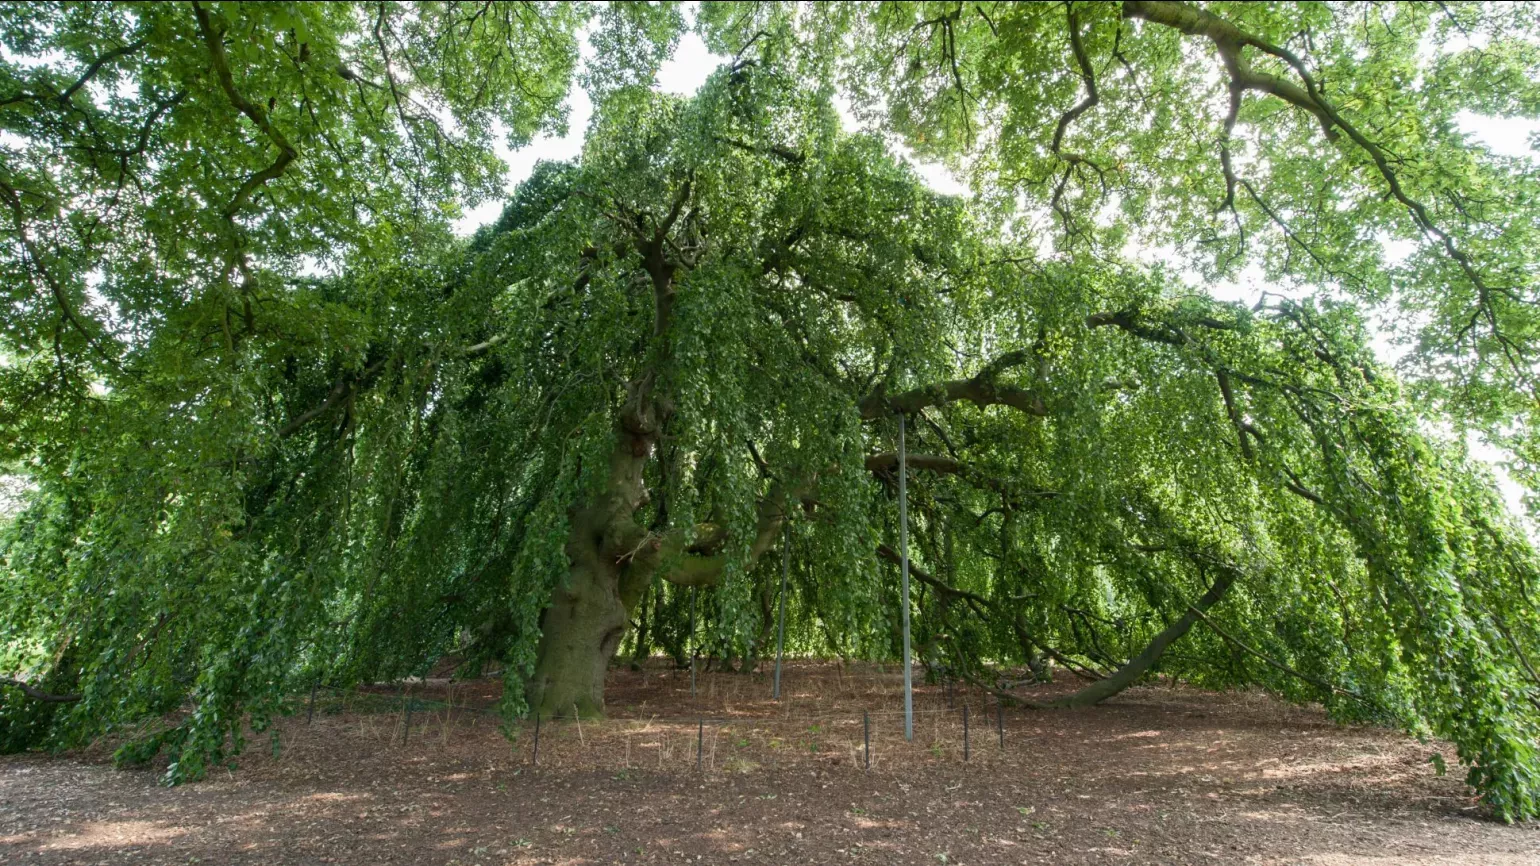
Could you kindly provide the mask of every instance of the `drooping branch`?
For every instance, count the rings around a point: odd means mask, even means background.
[[[1345,696],[1373,705],[1372,701],[1357,692],[1338,686],[1303,673],[1259,651],[1235,637],[1216,623],[1202,610],[1189,605],[1189,611],[1194,614],[1217,635],[1227,642],[1273,667],[1287,674],[1312,684],[1330,693]]]
[[[939,455],[921,454],[911,454],[906,456],[906,463],[911,470],[927,471],[953,475],[978,489],[991,491],[1000,495],[1014,506],[1029,499],[1037,500],[1051,499],[1059,495],[1058,491],[1026,487],[1000,477],[988,475],[969,464],[954,458]],[[883,452],[867,456],[864,466],[868,471],[891,480],[897,470],[898,456],[896,452]]]
[[[69,323],[104,360],[115,369],[122,370],[117,358],[103,346],[100,338],[87,327],[73,307],[63,286],[49,268],[41,250],[29,232],[20,196],[17,190],[0,179],[0,196],[13,218],[17,235],[32,270],[36,272],[48,289],[59,309],[62,318]]]
[[[1289,392],[1300,392],[1298,388],[1263,377],[1246,373],[1225,364],[1209,348],[1198,341],[1180,327],[1168,322],[1150,322],[1133,309],[1099,313],[1087,316],[1087,327],[1116,327],[1126,333],[1144,340],[1182,348],[1196,348],[1216,377],[1228,420],[1237,432],[1242,457],[1250,462],[1256,457],[1253,443],[1265,444],[1264,432],[1242,414],[1235,394],[1233,380]],[[1328,505],[1323,497],[1310,489],[1293,469],[1281,458],[1277,463],[1284,476],[1281,483],[1285,489],[1319,506]],[[1213,330],[1236,331],[1236,324],[1204,316],[1191,319],[1194,323]],[[1310,419],[1302,418],[1308,425]]]
[[[1063,150],[1063,140],[1071,124],[1084,113],[1100,103],[1095,73],[1081,35],[1079,16],[1074,3],[1070,2],[1066,4],[1068,36],[1072,52],[1086,93],[1085,97],[1061,115],[1052,138],[1051,152],[1068,165],[1055,187],[1051,201],[1051,208],[1060,215],[1068,232],[1071,227],[1070,215],[1062,200],[1070,175],[1078,166],[1085,165],[1094,170],[1100,179],[1105,194],[1107,184],[1105,171],[1099,164],[1082,154]]]
[[[1222,367],[1216,371],[1216,375],[1227,414],[1238,435],[1240,448],[1244,459],[1251,460],[1254,455],[1248,436],[1260,438],[1260,434],[1252,424],[1244,418],[1238,407],[1229,375]]]
[[[982,618],[987,619],[991,618],[988,612],[994,606],[994,602],[973,592],[955,588],[918,567],[911,560],[910,565],[910,574],[933,589],[945,598],[963,600]],[[879,544],[876,550],[879,556],[896,564],[901,562],[900,554],[885,544]]]
[[[1100,676],[1078,664],[1031,633],[1020,610],[969,591],[957,589],[910,561],[910,575],[935,590],[945,600],[964,600],[979,618],[989,621],[998,616],[1010,621],[1012,628],[1026,648],[1037,647],[1052,660],[1079,677],[1094,682],[1100,680]],[[995,688],[964,671],[964,679],[1007,700],[1020,700],[1016,695]],[[879,544],[876,551],[880,557],[896,564],[901,561],[898,553],[885,544]]]
[[[1209,589],[1178,618],[1154,637],[1139,654],[1105,678],[1065,697],[1034,705],[1043,708],[1071,708],[1091,706],[1107,700],[1135,683],[1155,665],[1170,645],[1188,633],[1204,612],[1223,598],[1237,577],[1238,570],[1222,566]]]

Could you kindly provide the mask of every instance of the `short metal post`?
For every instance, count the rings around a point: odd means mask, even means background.
[[[865,752],[865,768],[870,769],[870,736],[869,713],[863,710],[863,733]]]
[[[402,743],[404,746],[407,742],[410,729],[412,707],[410,698],[406,696],[409,693],[403,688],[404,716]]]
[[[535,724],[533,744],[532,765],[538,765],[538,750],[540,734],[541,718],[538,709],[535,718]]]
[[[997,728],[999,740],[999,748],[1003,749],[1004,745],[1003,720],[1003,705],[997,696]]]
[[[307,710],[307,725],[311,724],[313,720],[313,716],[316,694],[320,677],[319,676],[313,681],[310,693],[309,702]]]
[[[962,709],[962,715],[964,731],[964,758],[965,762],[969,760],[970,754],[969,729],[969,705],[965,702]]]
[[[702,768],[703,746],[703,733],[704,725],[703,716],[699,720],[697,750],[697,771],[699,772]]]
[[[780,693],[784,640],[784,634],[786,599],[786,587],[789,568],[789,524],[783,524],[783,557],[779,596],[779,605],[777,639],[777,652],[773,685],[773,699],[779,701]]]

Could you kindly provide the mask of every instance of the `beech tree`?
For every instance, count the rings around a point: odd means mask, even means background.
[[[197,778],[318,678],[337,686],[416,674],[452,652],[466,672],[503,665],[507,717],[602,714],[605,671],[617,654],[704,647],[720,664],[749,669],[766,648],[782,545],[795,562],[789,639],[798,650],[881,660],[898,656],[895,501],[899,418],[909,453],[916,636],[925,658],[1012,701],[1006,667],[1084,678],[1057,706],[1100,703],[1155,670],[1209,687],[1257,685],[1332,713],[1453,740],[1472,784],[1506,820],[1539,812],[1540,618],[1532,595],[1540,560],[1466,443],[1474,430],[1510,448],[1526,482],[1534,401],[1533,169],[1466,141],[1457,114],[1532,115],[1536,27],[1523,7],[1132,3],[1122,4],[704,4],[697,26],[728,62],[687,100],[648,87],[684,23],[677,8],[438,4],[5,7],[0,196],[10,200],[3,262],[13,287],[0,340],[5,458],[36,487],[0,535],[0,744],[57,747],[188,706],[119,753],[127,761],[171,750],[170,780]],[[604,51],[582,77],[598,106],[579,161],[540,164],[492,225],[459,242],[444,227],[460,202],[495,193],[494,120],[518,140],[557,122],[583,24]],[[878,133],[845,132],[833,96],[841,88],[870,124],[971,177],[974,199],[932,193]],[[1253,264],[1278,288],[1252,306],[1215,301],[1204,288]],[[1374,354],[1383,315],[1416,329],[1399,370]],[[1146,263],[1163,250],[1182,267]]]

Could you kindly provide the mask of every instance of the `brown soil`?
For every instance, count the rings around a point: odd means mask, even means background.
[[[106,760],[106,746],[66,757],[14,756],[0,759],[0,863],[441,863],[445,864],[780,863],[1481,864],[1540,864],[1540,826],[1503,826],[1489,820],[1457,779],[1453,752],[1380,729],[1336,727],[1315,710],[1291,707],[1257,694],[1216,694],[1164,687],[1135,688],[1098,709],[1062,712],[1004,711],[1005,747],[998,746],[994,702],[959,691],[950,709],[941,686],[920,689],[914,744],[903,742],[897,675],[869,668],[804,663],[787,668],[784,701],[773,704],[763,675],[703,674],[694,700],[686,671],[613,672],[609,721],[544,723],[537,766],[531,766],[533,729],[527,728],[511,743],[497,732],[496,683],[416,684],[408,694],[456,704],[414,708],[405,746],[393,687],[348,696],[322,695],[313,724],[306,724],[304,700],[280,726],[282,747],[276,758],[259,735],[233,772],[221,768],[203,782],[171,789],[157,785],[157,770],[116,771]],[[872,712],[872,766],[864,768],[861,710]],[[961,705],[970,706],[970,755],[963,761]],[[1436,748],[1449,760],[1451,776],[1439,778],[1428,761]],[[1071,682],[1039,688],[1044,695],[1071,687]]]

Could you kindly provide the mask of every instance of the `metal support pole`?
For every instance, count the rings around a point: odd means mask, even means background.
[[[910,602],[907,509],[907,469],[905,439],[905,416],[900,413],[898,432],[899,539],[900,551],[902,628],[903,636],[903,661],[905,737],[907,741],[913,741],[913,700],[910,625]]]
[[[783,654],[787,580],[789,568],[789,524],[783,524],[783,558],[779,595],[779,604],[777,642],[777,651],[773,687],[773,699],[778,701],[780,697],[780,690]]]
[[[312,724],[316,694],[320,678],[318,675],[312,684],[307,712],[307,725]]]
[[[865,768],[870,769],[870,734],[869,713],[863,710],[863,735],[865,751]]]
[[[691,697],[695,697],[697,692],[696,675],[698,648],[696,637],[696,623],[697,591],[698,587],[691,586],[690,613],[690,636],[691,658],[690,662],[691,680]]]
[[[535,720],[535,725],[533,743],[532,765],[538,765],[538,750],[541,722],[540,714],[537,709]]]
[[[970,754],[969,721],[969,705],[965,702],[962,709],[962,715],[964,732],[964,758],[965,762],[969,760]]]
[[[698,731],[697,756],[697,771],[699,772],[702,767],[703,743],[703,734],[704,724],[703,717],[700,717]]]

